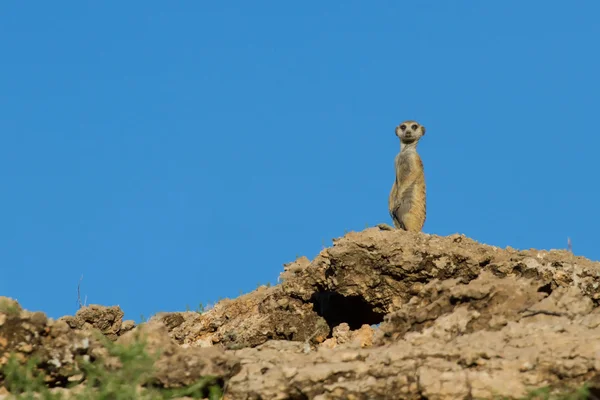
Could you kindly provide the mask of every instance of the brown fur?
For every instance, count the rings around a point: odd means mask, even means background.
[[[396,127],[396,135],[400,138],[401,149],[395,160],[395,169],[396,177],[389,196],[389,211],[395,227],[409,231],[418,232],[422,230],[426,217],[426,190],[423,163],[416,150],[417,143],[425,133],[425,128],[414,121],[406,121]]]

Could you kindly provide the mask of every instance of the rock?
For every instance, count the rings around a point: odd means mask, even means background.
[[[81,373],[80,365],[78,360],[80,356],[88,356],[97,348],[101,346],[98,340],[89,332],[72,330],[64,321],[51,321],[42,312],[30,312],[17,307],[13,303],[9,310],[4,308],[0,310],[0,368],[6,365],[11,355],[22,362],[32,359],[37,360],[37,367],[45,373],[48,385],[55,385],[61,382],[67,382],[71,377]]]
[[[310,261],[305,256],[285,265],[280,285],[260,288],[239,298],[223,300],[206,312],[160,313],[137,327],[130,321],[122,322],[123,312],[117,307],[90,306],[55,322],[47,319],[44,314],[25,311],[12,299],[0,298],[0,365],[6,362],[8,353],[15,353],[20,360],[39,357],[38,367],[48,374],[48,385],[60,388],[83,379],[78,362],[84,356],[92,360],[105,359],[108,366],[120,368],[107,354],[104,342],[97,339],[100,332],[118,344],[132,344],[144,337],[148,352],[160,351],[152,378],[155,385],[166,388],[182,387],[206,375],[214,375],[226,388],[224,399],[414,399],[523,398],[532,388],[580,388],[586,382],[594,393],[600,392],[600,264],[567,252],[505,249],[480,244],[462,235],[438,236],[378,227],[345,235]]]
[[[96,329],[111,340],[114,341],[122,334],[132,329],[135,324],[131,321],[128,321],[124,328],[122,320],[124,313],[119,306],[113,306],[109,307],[98,305],[90,305],[81,308],[76,312],[75,316],[65,316],[58,319],[64,321],[73,329],[87,330]]]
[[[155,316],[151,320],[161,320],[169,329],[171,337],[179,343],[195,347],[205,347],[211,344],[217,344],[228,349],[234,349],[257,346],[269,340],[283,339],[285,340],[321,342],[329,335],[330,329],[325,320],[313,310],[313,305],[285,295],[279,286],[259,290],[242,296],[234,300],[224,300],[218,303],[210,310],[201,314],[195,312],[175,313],[166,313]],[[177,323],[171,322],[177,318]]]
[[[185,349],[179,346],[169,337],[167,327],[160,323],[156,322],[139,325],[136,329],[123,335],[116,342],[120,344],[129,345],[140,340],[144,340],[146,351],[150,354],[159,354],[159,358],[155,364],[156,371],[153,375],[159,385],[166,388],[176,388],[191,385],[204,376],[210,376],[218,378],[225,382],[240,370],[240,362],[235,356],[225,353],[223,349],[217,347],[205,348],[189,348]]]

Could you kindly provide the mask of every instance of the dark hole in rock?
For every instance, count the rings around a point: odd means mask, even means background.
[[[360,296],[350,296],[346,297],[334,292],[317,292],[312,295],[311,301],[313,304],[313,310],[326,320],[330,328],[332,328],[344,322],[348,324],[351,330],[359,329],[363,324],[372,325],[378,324],[382,322],[384,317],[383,313],[374,312],[373,307]]]
[[[550,282],[545,285],[538,288],[537,292],[543,292],[548,294],[548,295],[552,294],[552,283]]]
[[[450,296],[449,303],[450,301],[450,305],[454,306],[460,303],[462,298],[454,296]]]
[[[590,399],[600,398],[600,388],[598,387],[591,387],[589,388],[588,389],[588,394]]]

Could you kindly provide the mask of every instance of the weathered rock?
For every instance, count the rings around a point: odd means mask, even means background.
[[[16,303],[0,298],[0,386],[5,382],[1,369],[13,354],[22,364],[29,359],[35,359],[37,368],[45,376],[45,380],[49,386],[63,387],[72,383],[77,383],[85,379],[85,370],[82,363],[88,361],[101,362],[110,370],[122,368],[121,362],[107,350],[103,342],[99,331],[88,326],[83,329],[71,328],[65,319],[54,321],[48,320],[43,313],[37,312],[32,313],[21,309]],[[166,327],[159,323],[141,325],[119,337],[116,342],[123,345],[130,345],[138,340],[144,340],[147,353],[157,357],[151,377],[153,384],[166,388],[177,388],[193,384],[199,379],[208,375],[223,383],[240,370],[239,361],[231,354],[227,354],[220,347],[186,349],[179,346],[170,338]]]
[[[176,388],[191,385],[204,376],[214,376],[225,382],[240,370],[239,360],[231,354],[226,354],[221,347],[201,348],[183,348],[179,346],[169,337],[167,327],[161,323],[155,322],[140,325],[132,331],[118,338],[117,343],[129,345],[142,339],[146,346],[146,351],[152,355],[158,355],[158,359],[154,366],[156,370],[154,377],[159,385],[166,388]]]
[[[408,302],[400,305],[398,310],[387,315],[380,331],[394,339],[401,338],[409,331],[421,331],[429,327],[443,324],[441,334],[451,337],[481,330],[498,330],[511,321],[518,320],[529,313],[531,308],[548,295],[539,291],[539,284],[534,280],[513,277],[499,278],[489,272],[482,271],[478,277],[465,284],[453,278],[443,281],[435,279],[422,286],[418,294],[410,298]]]
[[[294,348],[269,342],[254,349],[243,349],[234,353],[242,359],[243,370],[231,380],[227,399],[263,398],[382,399],[452,399],[508,397],[519,398],[526,395],[527,389],[568,382],[573,386],[578,386],[597,375],[600,368],[600,312],[570,317],[539,314],[522,318],[519,322],[510,322],[499,329],[468,332],[467,324],[477,318],[476,310],[470,314],[468,303],[463,303],[426,329],[411,332],[394,340],[384,340],[374,347],[350,350],[345,348],[331,350],[321,347],[318,351],[306,353],[300,343]],[[549,304],[569,304],[577,310],[585,309],[589,299],[569,291],[558,290],[549,297]]]
[[[43,369],[48,383],[54,385],[73,381],[73,377],[80,375],[81,371],[79,360],[79,356],[90,356],[95,349],[101,346],[92,332],[74,331],[63,321],[51,322],[42,312],[29,312],[13,305],[8,309],[0,306],[0,367],[5,366],[11,355],[23,362],[31,358],[37,360],[38,368]],[[0,383],[4,381],[0,373]]]
[[[372,228],[340,238],[311,261],[304,256],[285,266],[281,285],[261,289],[235,299],[222,301],[206,313],[187,312],[159,314],[137,328],[123,322],[120,310],[95,306],[53,323],[42,314],[23,311],[13,300],[0,298],[0,357],[14,351],[24,359],[36,353],[44,361],[39,368],[49,368],[49,383],[60,386],[77,374],[77,355],[87,355],[92,359],[107,355],[92,333],[98,330],[119,343],[128,343],[146,337],[149,351],[162,350],[154,377],[157,385],[169,388],[187,385],[206,375],[216,375],[226,387],[225,399],[417,399],[522,398],[528,390],[542,386],[575,388],[589,381],[593,390],[600,391],[600,264],[564,251],[520,251],[483,245],[458,234],[445,237],[388,229]]]
[[[119,336],[132,329],[135,325],[133,321],[122,321],[124,313],[119,306],[111,306],[91,305],[80,308],[74,316],[65,316],[58,319],[64,321],[73,329],[86,330],[97,329],[104,335],[111,340],[116,340]]]
[[[369,347],[373,344],[373,340],[375,332],[373,328],[366,324],[354,331],[351,331],[349,326],[347,323],[343,323],[333,328],[332,337],[325,340],[321,345],[322,346],[332,349],[344,345],[348,347],[356,348]]]
[[[304,260],[292,264],[281,276],[283,290],[291,297],[315,303],[320,315],[324,316],[331,327],[347,322],[353,330],[364,324],[380,323],[383,316],[398,309],[421,291],[427,283],[436,280],[451,283],[458,282],[467,283],[486,271],[498,277],[530,278],[537,286],[537,290],[548,293],[559,287],[576,286],[596,304],[600,298],[600,263],[577,257],[566,251],[548,251],[503,249],[478,243],[461,235],[452,235],[448,237],[407,232],[400,230],[382,230],[378,228],[369,228],[362,232],[352,232],[334,242],[334,246],[324,250],[309,264]]]
[[[329,325],[313,309],[313,305],[285,295],[279,286],[268,288],[264,287],[254,292],[241,296],[234,300],[223,300],[210,310],[201,314],[196,312],[174,313],[161,313],[150,320],[160,320],[169,328],[171,337],[181,344],[200,347],[207,347],[217,344],[228,349],[257,346],[269,340],[278,339],[302,341],[322,342],[330,333]]]

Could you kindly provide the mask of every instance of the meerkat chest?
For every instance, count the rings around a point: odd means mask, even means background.
[[[414,152],[400,152],[396,158],[396,173],[398,178],[400,179],[412,173],[417,173],[418,155]]]

